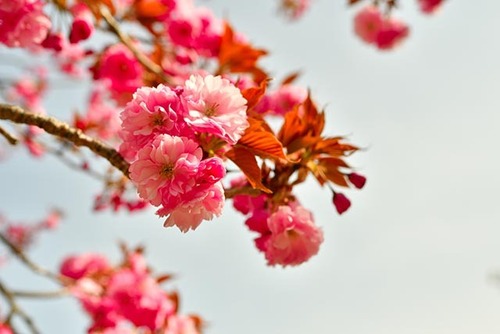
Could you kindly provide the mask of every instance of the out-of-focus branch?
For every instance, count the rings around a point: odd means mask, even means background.
[[[11,134],[6,130],[0,126],[0,135],[1,135],[6,138],[6,139],[11,145],[15,145],[17,144],[19,140],[13,135]]]
[[[100,6],[99,10],[101,15],[109,26],[111,30],[120,40],[134,55],[139,62],[149,71],[157,75],[166,83],[170,81],[168,77],[165,73],[161,66],[160,66],[154,62],[138,49],[135,45],[133,41],[126,33],[122,31],[119,24],[114,17],[110,12],[106,6]]]
[[[8,240],[1,232],[0,235],[0,241],[4,243],[17,258],[29,268],[29,269],[38,274],[46,277],[54,281],[58,284],[61,284],[62,281],[64,281],[64,277],[62,277],[46,269],[41,267],[31,260],[27,256],[24,252],[15,245]]]
[[[61,289],[63,290],[51,291],[31,291],[13,290],[11,291],[11,295],[15,297],[22,298],[40,299],[53,298],[57,298],[65,296],[70,294],[69,290],[65,289]]]
[[[15,299],[15,297],[9,289],[0,281],[0,292],[5,298],[10,307],[10,313],[7,318],[7,323],[11,323],[10,322],[13,315],[17,315],[22,318],[33,334],[39,334],[41,333],[35,325],[34,322],[31,318],[18,304]]]
[[[19,106],[4,104],[0,104],[0,119],[10,120],[15,123],[33,125],[42,128],[48,133],[67,140],[77,146],[83,146],[89,148],[91,151],[107,160],[116,168],[121,171],[124,175],[128,177],[128,173],[129,165],[117,151],[98,140],[86,135],[80,130],[72,127],[66,123],[62,122],[55,118],[39,114],[29,112]]]

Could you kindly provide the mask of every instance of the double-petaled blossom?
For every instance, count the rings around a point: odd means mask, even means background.
[[[298,265],[306,261],[311,257],[318,253],[320,245],[323,241],[323,233],[314,223],[312,214],[298,203],[294,202],[287,205],[279,206],[276,211],[269,216],[267,222],[270,233],[262,236],[256,240],[257,247],[264,253],[269,265],[273,265],[292,266]]]
[[[44,3],[40,0],[19,0],[15,1],[2,1],[0,4],[0,42],[10,47],[20,47],[35,50],[39,49],[41,44],[45,39],[51,27],[51,21],[43,12],[43,7]]]
[[[202,192],[197,192],[198,196],[188,201],[183,201],[173,209],[169,210],[165,209],[160,209],[157,213],[161,216],[169,215],[164,224],[165,227],[173,226],[177,226],[181,232],[185,232],[196,229],[200,225],[203,220],[211,220],[216,216],[221,216],[225,198],[224,195],[224,190],[221,183],[218,182]]]
[[[120,148],[120,152],[124,157],[130,161],[134,160],[136,155],[139,150],[154,139],[156,135],[164,134],[189,136],[191,133],[184,122],[182,118],[185,108],[177,92],[164,85],[160,85],[154,88],[144,87],[140,88],[134,93],[133,98],[126,106],[124,110],[121,114],[122,124],[122,131],[120,134],[124,141]]]
[[[219,76],[208,75],[204,77],[199,75],[193,75],[186,82],[182,97],[185,101],[187,110],[184,116],[186,123],[197,132],[211,134],[223,139],[233,146],[238,141],[249,124],[247,120],[246,109],[246,101],[243,97],[239,89],[234,86],[230,81]]]
[[[138,153],[138,158],[130,165],[130,177],[132,181],[137,186],[139,195],[144,199],[158,207],[162,202],[162,196],[168,195],[175,196],[188,192],[191,188],[192,183],[195,176],[202,157],[202,151],[198,144],[194,141],[185,137],[179,137],[163,134],[157,136],[150,145],[143,147]]]

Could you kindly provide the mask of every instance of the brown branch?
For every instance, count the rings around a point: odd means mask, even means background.
[[[101,15],[107,23],[109,25],[110,29],[120,40],[134,55],[135,57],[142,65],[145,68],[149,71],[157,75],[167,84],[170,80],[162,68],[143,53],[136,47],[133,40],[126,33],[122,31],[119,24],[114,17],[109,11],[107,7],[101,5],[99,9]]]
[[[0,104],[0,119],[9,120],[15,123],[33,125],[43,129],[48,133],[67,140],[77,146],[83,146],[89,148],[91,151],[107,160],[116,168],[121,171],[124,175],[128,177],[128,173],[129,165],[117,151],[98,140],[86,135],[80,130],[72,127],[66,123],[62,122],[55,118],[39,114],[35,114],[27,111],[19,106],[4,104]]]
[[[16,257],[30,269],[34,272],[38,274],[46,277],[54,281],[59,284],[67,279],[54,273],[47,269],[41,267],[28,258],[26,254],[22,250],[12,243],[0,232],[0,241],[4,243]]]
[[[0,292],[5,298],[10,307],[10,313],[7,319],[8,324],[9,323],[13,315],[17,315],[22,318],[33,334],[38,334],[42,333],[38,330],[30,316],[22,309],[16,301],[15,297],[9,289],[0,281]]]
[[[6,130],[1,127],[0,128],[0,135],[1,135],[6,138],[6,139],[11,145],[15,145],[17,144],[19,140],[13,135],[11,134]]]

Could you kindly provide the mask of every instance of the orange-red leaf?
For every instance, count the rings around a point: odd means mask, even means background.
[[[268,82],[268,80],[263,80],[258,87],[252,87],[242,90],[242,94],[243,96],[247,101],[247,107],[249,110],[255,106],[265,94]]]
[[[293,83],[301,74],[300,70],[295,72],[293,72],[286,77],[285,77],[281,83],[281,85],[285,85]]]
[[[272,132],[267,124],[264,120],[251,117],[249,117],[248,120],[250,124],[241,139],[238,141],[237,146],[242,147],[251,152],[263,158],[280,159],[286,160],[286,157],[283,151],[283,147],[281,143]]]
[[[247,177],[248,181],[253,188],[261,190],[267,193],[271,193],[273,192],[262,183],[262,174],[261,170],[258,165],[255,155],[250,152],[242,147],[235,146],[229,151],[225,155],[238,166],[245,175]]]
[[[253,75],[255,81],[259,83],[267,78],[267,76],[263,70],[256,65],[256,64],[260,57],[267,54],[266,50],[253,48],[251,45],[241,41],[234,37],[234,33],[227,21],[225,25],[225,30],[221,40],[221,44],[218,57],[219,59],[220,69],[226,69],[234,73],[249,73]]]

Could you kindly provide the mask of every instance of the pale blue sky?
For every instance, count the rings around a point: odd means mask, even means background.
[[[59,232],[42,238],[32,255],[47,266],[55,266],[66,252],[100,251],[118,259],[117,240],[146,244],[151,264],[158,270],[178,273],[178,278],[170,286],[180,290],[183,310],[198,312],[210,323],[206,334],[333,334],[468,334],[472,333],[491,334],[500,332],[500,291],[487,277],[500,267],[500,211],[498,207],[500,156],[497,145],[500,141],[500,26],[498,1],[471,1],[449,0],[435,17],[425,17],[417,13],[414,1],[405,1],[399,15],[411,25],[411,37],[392,53],[380,53],[357,40],[351,33],[353,10],[346,10],[345,1],[316,0],[311,12],[298,24],[289,24],[274,15],[274,0],[247,1],[207,0],[206,4],[228,19],[256,44],[272,51],[264,64],[278,77],[299,68],[305,72],[299,83],[311,88],[319,103],[326,106],[329,134],[348,134],[351,141],[368,149],[351,160],[369,179],[365,190],[350,193],[354,206],[344,216],[338,217],[330,203],[329,191],[320,191],[313,181],[298,191],[303,204],[314,212],[317,223],[324,228],[325,242],[317,256],[300,268],[270,268],[252,245],[252,236],[243,225],[243,220],[228,204],[223,218],[202,225],[197,231],[183,235],[174,229],[165,229],[152,212],[134,216],[104,214],[94,215],[90,210],[92,197],[101,186],[83,174],[72,173],[50,156],[37,162],[18,151],[0,165],[0,210],[15,218],[36,218],[43,215],[47,206],[57,204],[67,209],[67,219]],[[82,333],[88,321],[79,315],[77,302],[67,301],[46,303],[33,301],[28,304],[45,333]],[[7,275],[18,283],[39,286],[40,280],[28,279],[25,271],[16,268]],[[53,95],[47,110],[66,107],[67,91]]]

